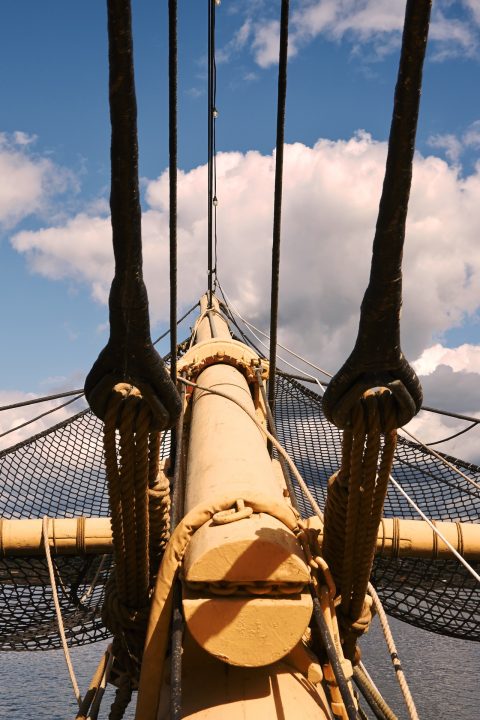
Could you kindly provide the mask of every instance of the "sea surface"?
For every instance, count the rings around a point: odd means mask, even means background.
[[[400,658],[412,691],[420,720],[480,720],[480,643],[471,643],[437,635],[417,629],[399,621],[390,620]],[[76,707],[62,651],[31,653],[0,653],[0,720],[74,720]],[[370,632],[361,641],[364,661],[371,675],[400,720],[408,720],[394,675],[378,621],[374,621]],[[87,688],[92,674],[105,647],[106,642],[72,649],[72,656],[78,681],[83,691]],[[107,718],[111,695],[104,697],[100,718]],[[133,704],[126,716],[126,720],[133,720],[134,710]]]

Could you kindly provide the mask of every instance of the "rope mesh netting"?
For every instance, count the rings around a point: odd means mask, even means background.
[[[456,559],[426,560],[410,558],[377,557],[374,564],[372,580],[387,612],[392,616],[416,626],[446,635],[473,640],[480,640],[480,588],[478,583]],[[323,415],[321,397],[289,377],[278,377],[276,413],[277,429],[280,441],[293,457],[299,470],[322,509],[325,505],[328,479],[341,465],[341,432],[327,421]],[[480,522],[480,491],[424,448],[399,437],[392,475],[425,514],[433,520]],[[394,486],[390,484],[384,507],[384,516],[411,519],[419,519],[415,511]],[[444,456],[477,483],[480,479],[480,467],[465,463],[455,458]],[[311,511],[299,488],[295,488],[301,512],[308,516]],[[478,573],[480,563],[471,563]]]
[[[49,430],[0,453],[0,518],[76,517],[109,516],[108,497],[103,464],[102,423],[88,410]],[[480,590],[476,582],[456,560],[421,560],[376,557],[373,581],[388,613],[413,625],[456,637],[480,640]],[[340,467],[341,433],[324,419],[320,396],[291,378],[279,375],[276,411],[276,422],[280,441],[291,455],[322,508],[325,503],[328,478]],[[5,650],[44,649],[60,646],[46,561],[40,557],[0,558],[0,648]],[[430,517],[440,520],[480,521],[480,492],[426,451],[413,443],[400,439],[393,474],[407,492]],[[105,586],[112,564],[110,556],[53,556],[60,602],[69,645],[80,645],[105,638],[108,634],[100,619]],[[415,512],[392,485],[389,490],[385,506],[385,517],[415,518]],[[480,468],[449,458],[475,480],[480,479]],[[302,494],[297,489],[299,505],[304,515],[312,514]],[[165,434],[161,456],[169,455],[169,437]]]

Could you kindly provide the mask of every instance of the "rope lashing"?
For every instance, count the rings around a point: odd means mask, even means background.
[[[397,427],[404,425],[419,411],[422,401],[422,390],[416,374],[402,353],[400,342],[400,320],[402,277],[401,267],[408,203],[410,191],[415,140],[420,98],[422,73],[430,18],[431,0],[407,0],[400,64],[396,88],[385,175],[374,240],[370,279],[362,302],[358,336],[352,353],[328,385],[323,400],[324,413],[338,427],[344,429],[348,425],[351,409],[366,390],[375,387],[388,387],[397,401]]]
[[[143,281],[142,266],[141,218],[138,177],[138,156],[131,20],[130,0],[108,0],[108,8],[110,113],[112,129],[111,148],[111,167],[112,173],[110,201],[115,272],[109,296],[110,338],[86,378],[85,393],[91,408],[98,417],[104,419],[108,400],[113,387],[119,382],[130,382],[140,389],[151,408],[153,420],[158,430],[172,426],[180,411],[180,400],[176,389],[163,362],[151,343],[147,290]]]

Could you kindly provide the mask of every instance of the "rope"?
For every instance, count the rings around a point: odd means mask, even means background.
[[[354,679],[361,692],[378,720],[399,720],[393,712],[386,702],[381,694],[371,680],[362,663],[360,663],[353,670]]]
[[[329,383],[323,399],[323,407],[326,417],[338,427],[344,430],[348,425],[351,410],[366,390],[381,386],[389,388],[396,397],[398,421],[396,427],[406,424],[420,409],[422,402],[422,390],[416,374],[401,351],[400,340],[400,313],[402,298],[402,258],[421,91],[422,73],[427,41],[432,0],[407,0],[400,61],[396,85],[384,180],[374,238],[369,282],[362,301],[358,333],[353,351]]]
[[[398,655],[394,640],[389,626],[388,619],[376,590],[370,582],[368,585],[368,591],[373,600],[374,605],[380,621],[395,672],[397,680],[400,686],[405,702],[411,720],[419,720],[413,699],[405,676]]]
[[[268,400],[272,413],[274,413],[275,395],[276,348],[277,342],[278,309],[280,253],[283,172],[284,138],[285,130],[285,115],[287,79],[288,33],[289,7],[289,0],[281,0],[280,37],[278,83],[276,147],[273,230],[272,248],[271,281],[270,324],[270,352],[269,356],[270,368],[268,395]]]
[[[478,422],[473,422],[468,426],[460,431],[459,431],[454,434],[436,441],[424,444],[428,447],[432,447],[430,446],[441,444],[456,438],[466,433],[478,425],[480,421],[476,421]]]
[[[1,438],[13,432],[29,425],[44,417],[57,411],[75,402],[83,397],[83,391],[82,393],[64,403],[61,404],[55,407],[38,415],[33,418],[6,431],[0,434],[0,438]],[[3,409],[10,409],[8,407]]]
[[[270,347],[260,339],[251,328],[259,332],[266,337],[269,338],[270,336],[260,330],[244,319],[231,303],[218,280],[218,284],[225,302],[225,306],[231,314],[233,311],[247,326],[254,337],[267,351]],[[307,377],[317,384],[321,393],[324,394],[324,389],[322,384],[317,377],[306,373]],[[277,354],[277,359],[284,363],[288,366],[299,372],[302,372],[302,370]],[[248,339],[241,333],[249,345],[253,346],[259,356],[263,355],[250,339]],[[277,342],[277,346],[281,347],[292,354],[295,354],[281,344]],[[241,331],[236,322],[234,321],[235,326]],[[305,360],[304,360],[308,366],[312,364]]]
[[[390,481],[394,486],[403,496],[407,501],[430,527],[432,530],[445,544],[459,561],[476,580],[480,583],[480,576],[473,568],[451,544],[419,507],[394,478],[391,474],[389,477]]]
[[[62,644],[65,659],[75,697],[79,707],[81,706],[82,700],[75,674],[66,638],[65,631],[58,595],[54,570],[50,549],[49,540],[49,533],[48,528],[49,518],[45,515],[42,522],[42,533],[46,558],[49,574],[54,604],[57,620],[58,629]]]
[[[427,444],[425,444],[414,435],[410,432],[404,428],[402,428],[402,431],[411,437],[411,438],[444,464],[459,475],[469,483],[475,487],[480,490],[480,484],[468,476],[464,473],[458,468],[451,463],[442,455],[434,450]]]
[[[184,320],[198,307],[199,303],[197,302],[181,317],[174,322],[177,326]],[[153,341],[152,342],[153,346],[157,344],[168,335],[171,331],[170,326],[166,331]]]
[[[216,207],[217,200],[214,194],[215,132],[215,123],[217,112],[215,106],[216,83],[215,46],[215,22],[216,4],[215,0],[208,0],[208,119],[208,232],[208,306],[212,308],[213,282],[213,277],[216,271],[213,265],[213,212]]]
[[[258,367],[256,371],[257,382],[259,386],[264,404],[271,433],[278,440],[278,436],[274,417],[268,403],[265,387],[262,377],[261,371]],[[293,507],[299,512],[298,504],[296,500],[295,493],[286,462],[284,458],[280,456],[279,460],[287,489],[289,494],[290,501]]]
[[[354,660],[357,637],[367,630],[371,617],[370,604],[366,595],[367,588],[375,553],[378,531],[396,444],[395,415],[395,401],[391,393],[384,388],[377,391],[368,391],[352,412],[350,428],[344,431],[342,446],[342,460],[340,470],[330,479],[327,496],[323,545],[323,553],[341,593],[341,621],[345,656]],[[381,449],[381,433],[386,437]]]
[[[0,411],[4,411],[18,408],[51,400],[57,399],[74,395],[83,395],[83,389],[78,389],[69,391],[48,396],[44,396],[37,398],[31,399],[8,405],[0,407]]]
[[[107,585],[102,617],[104,623],[114,636],[113,651],[115,658],[112,674],[118,689],[110,713],[110,719],[121,718],[138,680],[149,611],[150,588],[157,571],[160,553],[169,536],[169,506],[168,481],[159,470],[160,434],[152,429],[152,412],[138,389],[129,384],[119,383],[114,388],[107,405],[104,432],[105,461],[110,502],[115,569]],[[119,436],[117,457],[117,427]]]
[[[177,0],[169,0],[168,5],[169,27],[169,219],[170,265],[170,343],[171,364],[170,371],[172,382],[176,384],[177,344],[177,325],[176,321],[177,315]]]

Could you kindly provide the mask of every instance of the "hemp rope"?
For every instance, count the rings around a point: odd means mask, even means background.
[[[150,588],[159,562],[159,547],[155,544],[162,539],[164,546],[169,533],[169,484],[159,471],[159,432],[151,432],[152,412],[138,389],[126,383],[119,383],[114,388],[109,400],[105,417],[104,434],[105,461],[110,502],[115,569],[107,585],[105,603],[101,614],[106,627],[114,634],[112,650],[115,657],[112,675],[117,691],[109,716],[113,720],[122,717],[138,680],[149,611]],[[117,428],[119,438],[117,447]]]
[[[389,626],[388,619],[380,599],[373,585],[369,582],[368,587],[368,591],[373,600],[374,606],[379,618],[384,635],[390,654],[391,659],[395,672],[396,677],[401,689],[409,715],[412,720],[419,720],[416,708],[401,664],[398,655],[394,640]]]
[[[64,654],[73,689],[78,706],[81,706],[82,700],[77,680],[75,674],[66,638],[63,620],[59,601],[53,564],[51,556],[49,541],[49,534],[48,530],[49,518],[44,516],[42,522],[42,532],[45,551],[51,586],[59,633],[61,640]]]
[[[379,526],[396,444],[396,421],[394,400],[389,391],[382,389],[365,393],[361,402],[352,410],[351,427],[343,432],[341,468],[329,481],[325,518],[325,530],[323,544],[324,556],[331,569],[341,595],[341,610],[340,619],[343,631],[345,656],[353,661],[355,654],[356,640],[368,627],[371,617],[370,608],[366,593],[374,557]],[[386,436],[381,449],[381,432]]]

